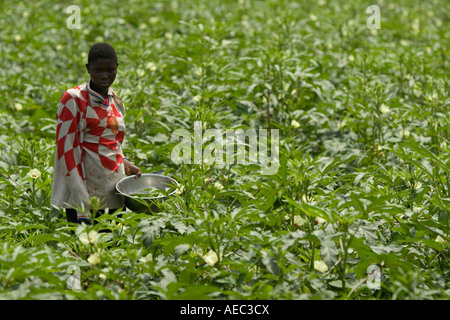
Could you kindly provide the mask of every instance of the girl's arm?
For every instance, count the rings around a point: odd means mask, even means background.
[[[132,175],[136,175],[136,178],[139,178],[142,174],[142,173],[141,169],[130,162],[125,158],[123,158],[125,173],[128,176]]]

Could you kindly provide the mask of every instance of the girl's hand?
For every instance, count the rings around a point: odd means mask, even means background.
[[[132,175],[136,175],[135,179],[136,178],[139,178],[142,174],[142,173],[141,169],[130,162],[126,159],[124,158],[123,160],[124,164],[125,174],[128,176]]]

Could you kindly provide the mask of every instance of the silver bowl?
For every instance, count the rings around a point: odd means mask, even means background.
[[[117,192],[125,197],[125,206],[134,212],[141,213],[155,213],[160,212],[159,205],[170,196],[176,193],[179,186],[175,179],[159,174],[142,174],[139,178],[135,178],[135,175],[126,177],[117,182],[116,187]],[[165,191],[169,188],[168,194],[156,197],[140,198],[133,195],[151,187]]]

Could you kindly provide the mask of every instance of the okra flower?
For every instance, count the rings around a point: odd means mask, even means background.
[[[221,190],[225,187],[219,182],[215,182],[214,185],[217,189]]]
[[[201,257],[208,265],[213,266],[218,262],[218,257],[215,251],[211,250],[209,250],[209,251],[206,255],[202,256],[201,254]]]
[[[79,235],[79,239],[82,243],[87,245],[96,243],[100,235],[99,235],[97,231],[93,230],[92,230],[88,232],[84,232]]]
[[[318,270],[319,271],[324,273],[324,272],[328,271],[328,267],[324,261],[320,260],[316,261],[314,261],[314,269]]]
[[[149,62],[146,64],[146,68],[150,71],[155,71],[157,68],[155,63],[153,62]]]
[[[379,109],[382,114],[384,114],[390,112],[390,108],[384,104],[381,104],[380,108]]]
[[[90,264],[95,265],[99,264],[100,262],[100,258],[97,253],[93,253],[95,254],[91,254],[87,260]]]
[[[41,174],[40,170],[36,169],[33,169],[28,172],[28,176],[33,179],[38,179],[41,175]]]
[[[300,127],[300,125],[296,120],[292,120],[291,123],[291,127],[292,125],[295,129],[296,128]]]

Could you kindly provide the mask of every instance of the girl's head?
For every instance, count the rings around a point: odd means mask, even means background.
[[[110,44],[106,43],[95,43],[91,48],[88,55],[88,62],[86,65],[87,70],[90,75],[91,81],[95,88],[101,92],[98,93],[105,93],[115,80],[118,63],[117,57],[116,53],[114,49]]]

